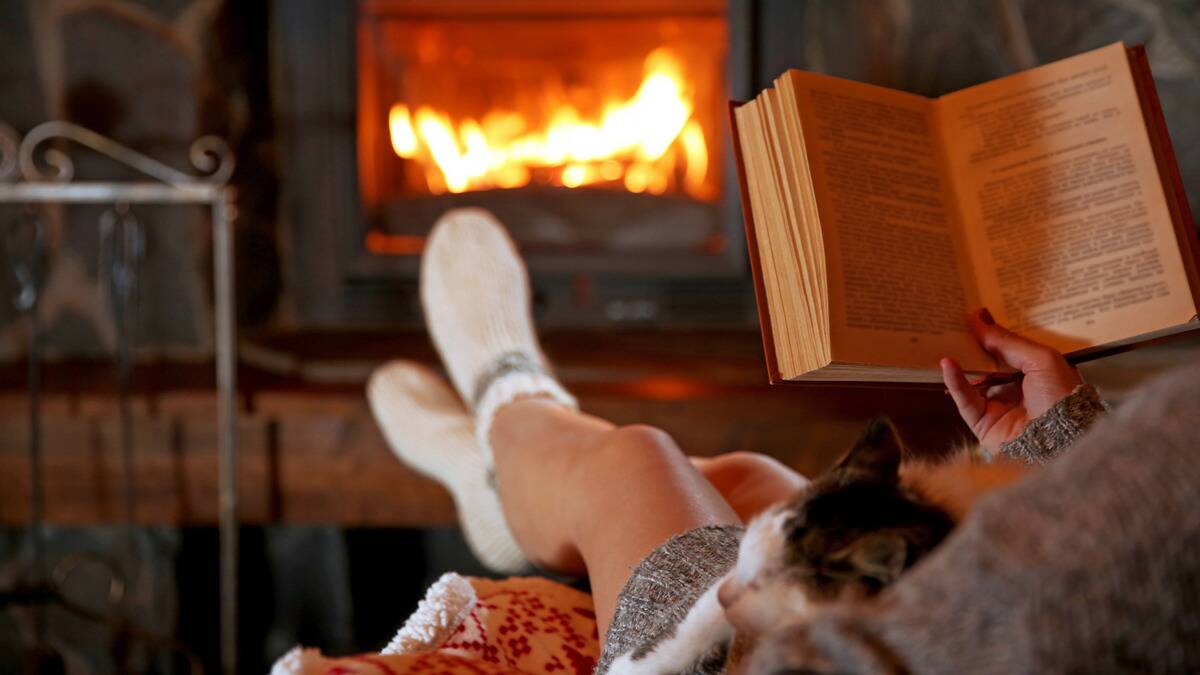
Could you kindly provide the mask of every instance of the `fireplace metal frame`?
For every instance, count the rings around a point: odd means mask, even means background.
[[[219,468],[218,501],[220,568],[220,647],[223,673],[236,673],[237,571],[238,544],[237,489],[236,325],[232,229],[236,214],[234,188],[227,185],[235,166],[234,154],[223,140],[212,135],[199,138],[191,145],[189,159],[200,176],[181,172],[88,129],[63,121],[48,121],[30,130],[23,139],[10,127],[0,123],[0,204],[38,205],[103,204],[122,205],[145,204],[199,205],[210,209],[213,243],[214,325],[217,396],[218,464]],[[73,164],[69,156],[56,146],[65,141],[75,142],[154,179],[158,182],[73,182]],[[34,159],[40,156],[42,167]]]
[[[284,165],[284,199],[288,232],[285,255],[290,293],[284,322],[310,327],[367,326],[394,323],[420,325],[415,283],[418,265],[416,257],[369,254],[362,242],[368,228],[359,193],[357,170],[357,2],[330,3],[319,0],[297,0],[272,6],[271,29],[278,38],[272,45],[279,105],[275,111],[286,149]],[[722,197],[717,216],[728,243],[720,254],[617,254],[602,262],[594,254],[582,253],[529,256],[536,287],[539,272],[556,278],[581,273],[612,281],[635,305],[640,294],[655,293],[665,299],[708,296],[731,301],[736,308],[730,321],[752,326],[754,318],[735,172],[730,152],[724,152]],[[748,98],[753,88],[755,0],[729,0],[726,7],[728,45],[726,88],[730,98]],[[565,284],[534,290],[558,308],[567,307],[570,291]],[[627,12],[644,12],[660,3],[617,2]],[[552,310],[544,319],[550,324],[572,323],[576,318]],[[413,3],[421,11],[436,11],[437,2]],[[532,3],[540,8],[554,3]]]

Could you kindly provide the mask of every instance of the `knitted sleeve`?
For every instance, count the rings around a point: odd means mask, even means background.
[[[1052,460],[1067,448],[1093,424],[1102,414],[1109,410],[1108,404],[1101,399],[1096,388],[1085,383],[1075,388],[1072,393],[1058,402],[1048,411],[1030,422],[1018,437],[1001,445],[1000,450],[1001,454],[1033,464],[1041,464]]]

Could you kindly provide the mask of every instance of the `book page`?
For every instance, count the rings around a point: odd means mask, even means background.
[[[983,301],[1000,321],[1016,331],[1067,353],[1184,323],[1196,313],[1123,44],[1114,45],[942,97],[936,105],[965,234]]]
[[[798,266],[794,264],[780,264],[780,260],[786,260],[793,252],[786,240],[786,233],[776,228],[763,227],[755,229],[763,278],[762,282],[770,310],[768,314],[774,343],[776,364],[781,372],[803,369],[795,365],[804,361],[805,355],[814,352],[810,331],[804,329],[811,325],[803,297],[806,285],[796,280]],[[748,197],[758,222],[785,222],[786,218],[777,199],[772,198],[778,188],[772,169],[771,145],[767,139],[767,125],[756,105],[746,105],[736,110],[742,143]],[[800,293],[790,292],[800,285]]]
[[[989,370],[995,366],[969,333],[964,316],[979,303],[964,243],[959,241],[948,186],[944,179],[929,99],[870,85],[798,71],[787,72],[795,93],[818,208],[828,270],[830,330],[834,360],[845,362],[871,363],[918,368],[936,368],[940,356],[956,356],[968,369]]]
[[[767,130],[767,136],[775,140],[768,153],[776,180],[778,202],[775,206],[780,217],[777,222],[785,222],[789,224],[777,233],[780,244],[772,250],[771,255],[780,257],[795,277],[787,290],[800,291],[803,296],[804,324],[812,336],[805,348],[806,353],[814,357],[821,351],[818,346],[821,332],[817,319],[819,313],[818,286],[811,248],[804,235],[803,218],[798,212],[795,195],[799,190],[800,183],[795,174],[800,162],[788,152],[789,144],[778,142],[782,135],[783,120],[776,106],[778,97],[773,91],[768,90],[763,93],[761,113]]]

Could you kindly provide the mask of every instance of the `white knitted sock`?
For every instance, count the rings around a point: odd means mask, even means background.
[[[528,570],[530,566],[507,524],[497,495],[491,483],[490,469],[476,445],[470,414],[443,378],[424,367],[410,362],[394,361],[377,368],[368,382],[367,392],[372,411],[391,449],[403,462],[444,485],[452,495],[467,542],[482,562],[497,572],[513,574]]]
[[[502,406],[524,396],[543,396],[575,409],[577,403],[550,374],[534,333],[530,304],[530,289],[526,270],[515,247],[502,225],[485,209],[471,208],[450,210],[433,226],[421,262],[421,295],[428,329],[456,388],[475,413],[476,438],[489,466],[492,459],[489,435],[494,416]]]

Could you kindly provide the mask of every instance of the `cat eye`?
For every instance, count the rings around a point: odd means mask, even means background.
[[[797,514],[782,521],[780,528],[782,533],[790,538],[794,538],[803,532],[805,528],[805,519],[801,514]]]
[[[822,564],[819,570],[815,572],[813,576],[824,581],[844,581],[850,579],[858,578],[861,575],[853,567],[843,562],[835,561]]]

